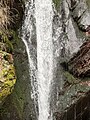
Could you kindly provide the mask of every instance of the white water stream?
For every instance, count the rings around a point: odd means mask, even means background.
[[[52,0],[36,0],[35,3],[35,7],[36,27],[37,43],[37,60],[38,76],[38,87],[39,95],[38,99],[39,113],[39,119],[37,120],[51,120],[51,117],[49,111],[50,113],[50,88],[51,82],[53,79],[53,50],[52,33],[52,14],[53,16],[52,11]]]
[[[53,15],[52,4],[52,0],[35,0],[35,3],[34,0],[31,0],[26,3],[25,18],[24,23],[22,27],[22,39],[25,45],[28,57],[29,65],[29,70],[31,83],[32,89],[32,94],[34,101],[36,107],[37,105],[37,99],[36,95],[38,92],[38,107],[39,111],[38,118],[36,119],[41,120],[52,120],[50,108],[50,97],[51,83],[53,79],[53,50],[52,33],[52,19]],[[36,34],[37,48],[36,50],[32,44],[31,37],[33,33],[33,28],[31,19],[33,15],[34,16],[36,20]],[[33,59],[37,51],[37,56],[36,54],[37,60]],[[35,15],[34,13],[35,10]]]

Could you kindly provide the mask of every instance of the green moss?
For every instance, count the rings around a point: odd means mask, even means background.
[[[0,48],[3,47],[4,47],[4,51],[8,51],[7,52],[11,53],[13,50],[13,45],[17,43],[18,45],[18,41],[21,39],[18,37],[18,32],[11,29],[7,29],[6,31],[0,31],[1,40],[0,41],[1,41],[1,45]],[[6,50],[5,49],[6,46]],[[1,48],[1,50],[2,50],[2,49]]]
[[[13,63],[10,61],[12,61],[11,58],[12,60],[12,55],[6,52],[2,51],[0,51],[0,56],[2,59],[0,62],[0,68],[1,66],[0,75],[0,84],[1,82],[0,87],[0,102],[3,103],[4,99],[10,94],[11,94],[12,91],[15,83],[16,82],[15,71]],[[5,57],[6,55],[8,58],[7,60]]]
[[[79,81],[81,80],[77,80],[73,75],[68,72],[66,72],[65,70],[64,75],[68,83],[73,84],[81,82]]]
[[[18,32],[13,30],[12,29],[10,33],[13,35],[13,40],[15,40],[15,42],[18,42],[19,38],[18,36]]]
[[[57,10],[59,9],[61,0],[53,0],[53,4],[54,3]]]
[[[13,89],[14,84],[15,84],[16,81],[15,76],[15,71],[12,63],[10,66],[9,64],[9,72],[7,72],[7,69],[4,69],[3,71],[5,78],[7,78],[7,80],[5,82],[4,86],[9,87],[7,88],[11,88],[11,93],[12,91],[12,90],[14,91],[13,92],[10,96],[12,96],[12,99],[10,104],[14,105],[11,107],[16,107],[14,108],[19,116],[20,120],[22,118],[23,114],[24,105],[24,101],[25,95],[23,95],[24,90],[23,89],[20,84],[18,86],[17,84],[16,90],[14,90]],[[15,46],[14,47],[18,45],[20,41],[20,38],[18,36],[18,32],[10,29],[9,28],[8,32],[12,38],[12,39],[11,43]],[[4,57],[7,61],[9,63],[7,55],[8,54],[4,54],[5,57]]]
[[[13,94],[13,105],[14,105],[19,116],[19,118],[22,118],[23,114],[24,104],[25,100],[24,102],[24,96],[23,98],[21,97],[20,99],[20,96],[23,96],[21,92],[20,93],[21,89],[20,88],[20,92],[18,88],[18,92]]]
[[[11,81],[9,80],[4,83],[4,85],[9,87],[13,87],[14,83],[15,85],[16,79],[14,79]]]
[[[11,93],[13,89],[13,87],[16,81],[16,79],[14,79],[11,81],[9,80],[5,82],[2,86],[0,94],[0,102],[3,103],[3,102],[8,95],[11,94]]]
[[[89,11],[90,9],[90,0],[86,0],[86,4],[87,4]]]
[[[0,93],[0,102],[1,104],[3,100],[4,102],[4,100],[11,92],[10,88],[8,86],[8,88],[5,86]]]

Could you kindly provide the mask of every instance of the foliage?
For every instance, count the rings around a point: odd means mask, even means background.
[[[16,81],[15,72],[14,68],[13,63],[12,55],[8,53],[1,51],[0,52],[0,103],[2,103],[6,97],[10,94],[11,94],[11,93],[13,89],[13,87]]]
[[[13,27],[13,24],[14,26],[16,22],[19,21],[20,17],[22,17],[21,13],[22,14],[24,4],[22,0],[14,1],[16,0],[3,0],[5,1],[1,0],[0,1],[0,30],[6,29],[5,30],[8,28]]]
[[[69,84],[75,84],[80,82],[79,78],[77,81],[77,78],[76,78],[71,74],[69,72],[65,71],[64,74],[66,79]]]
[[[7,2],[2,2],[1,0],[0,7],[0,29],[2,30],[3,29],[7,29],[7,26],[10,25],[10,22],[13,22],[13,18],[9,15],[12,13],[10,11],[10,7],[5,3]]]

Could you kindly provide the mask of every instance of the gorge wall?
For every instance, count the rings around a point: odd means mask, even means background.
[[[63,112],[67,111],[67,108],[74,103],[77,102],[79,97],[83,96],[82,95],[81,93],[85,93],[90,90],[90,86],[82,84],[77,84],[76,78],[74,78],[69,72],[68,74],[66,63],[73,57],[74,53],[78,52],[79,48],[86,40],[85,30],[88,25],[90,25],[90,5],[89,0],[53,0],[53,14],[54,12],[53,18],[53,22],[52,26],[53,30],[53,35],[54,55],[54,82],[52,83],[51,102],[50,104],[53,115],[53,120],[59,120]],[[8,26],[14,31],[12,36],[14,36],[12,41],[13,47],[13,55],[15,68],[16,72],[17,80],[15,87],[11,95],[10,95],[6,98],[4,103],[0,109],[0,119],[3,120],[37,120],[37,117],[35,111],[34,101],[32,96],[31,95],[32,88],[31,85],[31,81],[29,80],[28,61],[26,49],[24,44],[20,37],[20,33],[19,32],[21,29],[21,25],[23,24],[24,18],[24,9],[25,4],[24,1],[16,0],[15,0],[14,4],[12,4],[8,1],[8,3],[20,12],[19,20],[15,19],[17,24],[12,23],[12,24],[7,26],[8,28]],[[35,20],[33,24],[34,31],[32,36],[32,40],[35,48],[36,48],[36,43],[35,24]],[[15,16],[17,12],[14,11]],[[19,26],[18,28],[18,24],[20,24]],[[78,99],[77,97],[74,96],[78,96]]]

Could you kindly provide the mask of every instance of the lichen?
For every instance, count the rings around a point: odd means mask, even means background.
[[[13,63],[13,60],[12,55],[6,52],[0,50],[0,103],[2,104],[7,96],[10,94],[11,94],[12,91],[15,83],[16,82],[15,71]],[[7,56],[7,59],[4,57]]]

